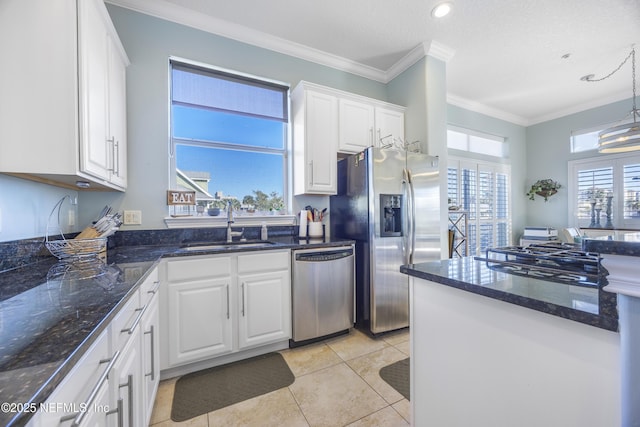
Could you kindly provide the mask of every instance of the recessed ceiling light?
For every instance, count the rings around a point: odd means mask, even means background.
[[[451,12],[452,8],[452,3],[448,2],[443,2],[434,7],[431,12],[432,17],[437,18],[441,18],[447,15]]]

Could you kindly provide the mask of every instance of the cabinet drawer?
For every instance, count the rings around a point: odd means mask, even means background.
[[[106,386],[106,384],[100,384],[99,380],[111,365],[115,352],[109,352],[108,334],[104,331],[76,364],[75,366],[49,397],[44,405],[48,408],[54,408],[50,411],[41,411],[41,425],[46,426],[70,425],[70,422],[62,422],[61,419],[70,415],[75,411],[79,411],[82,407],[81,405],[87,401],[92,391]],[[66,405],[60,406],[61,402]]]
[[[231,258],[227,256],[222,257],[211,257],[170,261],[167,262],[167,278],[169,282],[181,281],[214,277],[222,277],[231,275]]]
[[[242,254],[238,256],[238,273],[240,274],[244,273],[272,271],[289,269],[290,261],[290,250],[284,251],[262,251],[257,253],[247,254]]]
[[[140,303],[139,291],[133,295],[112,321],[111,326],[111,331],[112,341],[111,348],[113,351],[122,350],[129,338],[134,333],[135,329],[140,327],[139,323],[144,309],[144,305]]]
[[[148,304],[148,302],[152,299],[154,295],[158,293],[160,284],[159,281],[158,269],[154,267],[154,269],[147,277],[140,287],[140,296],[142,305]]]

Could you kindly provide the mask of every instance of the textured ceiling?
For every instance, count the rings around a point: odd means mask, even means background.
[[[405,64],[410,65],[411,52],[435,42],[452,54],[447,63],[447,92],[452,103],[525,125],[546,120],[588,108],[631,97],[632,91],[630,62],[608,80],[598,83],[581,82],[580,77],[591,73],[600,78],[615,69],[628,54],[634,42],[640,52],[640,0],[452,0],[454,8],[450,15],[438,22],[429,15],[438,0],[106,0],[112,3],[279,51],[299,56],[382,81],[392,78]],[[566,60],[561,57],[567,53],[571,54]]]

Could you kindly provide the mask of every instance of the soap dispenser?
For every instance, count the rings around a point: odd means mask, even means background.
[[[263,241],[268,239],[268,231],[266,222],[262,222],[261,233],[261,240],[263,240]]]

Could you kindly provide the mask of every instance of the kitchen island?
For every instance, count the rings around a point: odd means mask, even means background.
[[[105,262],[94,260],[89,262],[72,264],[60,262],[52,256],[45,256],[34,262],[9,268],[0,273],[0,395],[2,402],[10,405],[0,413],[0,426],[21,426],[28,422],[33,413],[61,383],[118,313],[163,258],[218,254],[230,251],[258,251],[266,248],[237,245],[234,249],[205,248],[194,250],[194,245],[217,242],[224,246],[225,229],[183,229],[179,230],[157,230],[134,232],[120,232],[110,238]],[[311,240],[299,239],[288,230],[282,235],[273,230],[268,249],[291,249],[339,246],[352,242],[343,240]],[[0,245],[0,256],[7,258],[19,251],[14,244]],[[261,231],[257,229],[245,231],[248,239],[255,240]],[[59,402],[69,404],[81,402]]]
[[[493,270],[484,262],[468,257],[404,266],[400,270],[410,276],[411,338],[411,398],[413,425],[480,426],[620,426],[620,348],[615,304],[611,307],[600,286],[584,287],[519,276]]]
[[[615,239],[605,238],[587,239],[583,240],[582,245],[585,250],[598,252],[602,257],[601,263],[608,272],[606,285],[603,290],[617,295],[617,303],[619,312],[620,330],[620,367],[621,389],[621,426],[640,426],[640,273],[640,233],[626,233]]]

